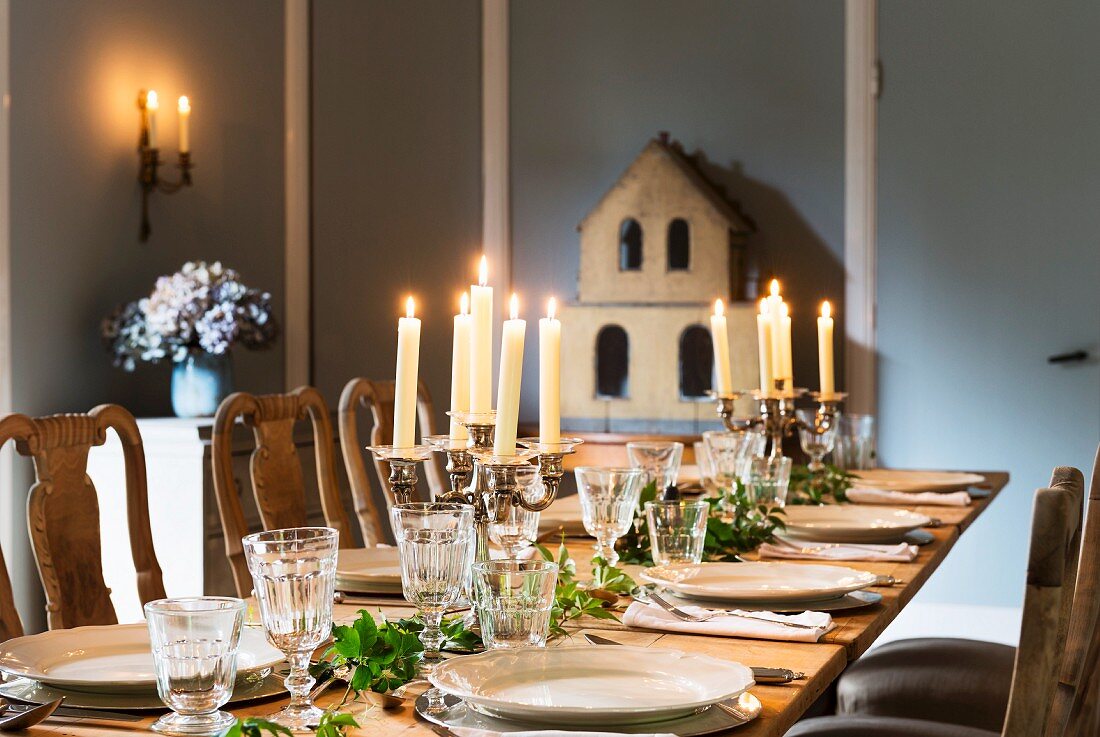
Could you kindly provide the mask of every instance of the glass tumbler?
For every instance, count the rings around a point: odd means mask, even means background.
[[[242,599],[222,597],[196,597],[152,601],[144,605],[160,699],[173,711],[158,719],[150,728],[164,734],[195,735],[213,735],[221,733],[236,721],[232,715],[218,710],[231,698],[236,675],[237,657],[246,605]]]
[[[824,418],[814,409],[796,409],[796,417],[799,421],[798,431],[801,449],[810,457],[809,470],[816,473],[825,469],[822,458],[833,449],[837,433],[837,423]]]
[[[838,431],[833,454],[834,464],[843,470],[861,470],[874,468],[874,416],[865,414],[841,414],[839,418]]]
[[[424,626],[418,637],[424,647],[420,673],[427,675],[440,658],[440,649],[444,639],[440,626],[443,615],[459,598],[467,581],[475,551],[474,508],[467,504],[432,502],[415,502],[395,505],[391,508],[392,527],[400,553],[402,587],[405,598],[416,607]]]
[[[493,560],[475,563],[473,567],[474,597],[484,643],[487,649],[502,649],[526,647],[544,647],[548,638],[551,613],[557,580],[558,565],[548,561]]]
[[[733,490],[737,480],[743,476],[748,459],[762,451],[760,440],[764,438],[763,433],[747,430],[738,432],[722,431],[708,431],[703,433],[704,441],[713,466],[715,483],[724,499],[726,494]]]
[[[309,692],[315,680],[308,673],[310,655],[331,635],[333,599],[339,532],[330,528],[291,528],[251,534],[243,538],[245,552],[268,641],[287,656],[291,669],[285,681],[291,700],[288,706],[266,718],[297,732],[311,732],[310,726],[318,723],[323,711],[312,704]]]
[[[537,538],[540,513],[528,510],[516,504],[509,504],[504,520],[500,522],[492,521],[488,523],[488,534],[490,541],[504,550],[505,558],[512,559],[518,558],[524,550],[532,545]],[[515,472],[517,485],[524,498],[530,500],[539,500],[544,494],[538,467],[533,465],[517,467]]]
[[[632,467],[643,469],[646,477],[645,484],[656,482],[658,497],[669,487],[676,484],[684,448],[683,443],[672,441],[635,441],[626,443],[627,454]]]
[[[640,468],[606,467],[577,467],[575,471],[582,512],[582,519],[586,532],[596,538],[596,553],[610,565],[618,564],[618,555],[615,549],[615,542],[627,532],[634,519],[646,473]]]
[[[785,503],[789,484],[792,462],[788,457],[757,456],[749,460],[743,480],[749,500],[754,504],[764,504],[782,507]]]
[[[644,504],[649,534],[652,557],[656,565],[687,563],[697,564],[701,561],[710,506],[706,501],[673,500],[669,501],[651,501]]]

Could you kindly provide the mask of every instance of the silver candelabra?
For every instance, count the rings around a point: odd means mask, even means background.
[[[776,379],[773,390],[767,392],[756,390],[726,393],[710,392],[716,403],[716,411],[728,431],[735,432],[745,432],[757,427],[762,428],[770,443],[770,457],[782,457],[782,439],[799,427],[819,435],[828,432],[838,419],[840,405],[846,397],[846,393],[836,392],[827,395],[789,386],[787,379]],[[808,394],[818,405],[815,422],[812,427],[800,421],[795,414],[795,400]],[[733,414],[735,401],[745,396],[751,396],[758,404],[758,415],[740,419]]]

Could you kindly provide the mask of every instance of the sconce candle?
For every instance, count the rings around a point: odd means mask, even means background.
[[[817,319],[818,335],[819,362],[820,394],[825,398],[831,398],[835,393],[834,356],[833,336],[834,328],[834,321],[831,315],[831,307],[829,301],[823,301],[821,309],[821,316]]]
[[[492,353],[493,289],[487,285],[488,275],[487,257],[482,256],[480,261],[478,284],[470,287],[471,308],[470,385],[470,412],[483,413],[491,410],[492,392]]]
[[[471,340],[470,335],[471,317],[468,313],[468,293],[462,293],[460,300],[460,313],[454,316],[451,383],[451,412],[467,412],[470,408],[470,370],[471,366],[470,355]],[[450,422],[450,438],[454,440],[468,440],[468,431],[466,426],[456,420],[452,414]]]
[[[147,122],[148,130],[147,139],[149,148],[157,149],[157,128],[156,119],[159,108],[159,99],[156,90],[150,90],[147,95],[146,100]]]
[[[497,395],[497,408],[494,450],[495,455],[515,455],[517,434],[525,331],[526,322],[518,317],[518,297],[513,293],[510,303],[510,319],[505,321],[503,325]]]
[[[179,152],[182,154],[189,152],[189,121],[191,112],[191,108],[188,96],[180,96],[178,102],[179,128]]]
[[[760,312],[757,316],[759,364],[760,368],[760,391],[766,394],[773,392],[774,382],[774,375],[772,363],[772,340],[770,306],[767,298],[763,298],[760,304]]]
[[[560,374],[561,322],[555,317],[556,309],[556,300],[551,297],[548,302],[547,317],[539,319],[539,358],[540,362],[539,385],[539,409],[540,427],[539,436],[542,443],[560,443]]]
[[[780,368],[780,378],[788,380],[788,386],[793,387],[792,331],[792,319],[789,313],[789,306],[785,302],[780,304],[780,319],[779,323],[780,329],[779,335],[780,351],[782,362]]]
[[[414,302],[411,296],[406,301],[406,317],[399,318],[394,415],[393,446],[397,448],[411,448],[415,443],[416,402],[418,379],[418,366],[421,326],[421,321],[414,317]]]
[[[721,299],[716,299],[714,307],[714,313],[710,318],[712,341],[714,349],[715,372],[717,385],[716,389],[718,394],[723,395],[729,394],[733,391],[727,318],[724,313],[724,305]]]

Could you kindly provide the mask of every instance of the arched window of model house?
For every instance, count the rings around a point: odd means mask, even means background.
[[[628,218],[622,222],[620,228],[619,259],[619,269],[623,271],[640,270],[642,266],[642,258],[643,238],[641,226],[634,218]]]
[[[679,347],[679,380],[680,398],[685,399],[700,399],[705,397],[712,388],[713,360],[713,345],[709,330],[700,325],[693,325],[686,328],[680,336]]]
[[[688,270],[690,266],[690,231],[688,222],[682,218],[674,218],[668,226],[667,245],[668,270]]]
[[[629,365],[629,343],[626,331],[620,325],[608,325],[601,328],[596,337],[596,396],[601,399],[616,398],[625,398],[628,393]]]

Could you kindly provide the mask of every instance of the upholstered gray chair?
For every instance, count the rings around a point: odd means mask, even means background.
[[[853,663],[838,682],[838,715],[806,720],[795,725],[787,734],[793,737],[1042,737],[1060,686],[1062,655],[1066,645],[1081,539],[1081,516],[1084,480],[1079,470],[1063,467],[1055,469],[1050,488],[1037,490],[1034,504],[1023,620],[1019,649],[993,643],[956,639],[916,639],[887,644]]]

